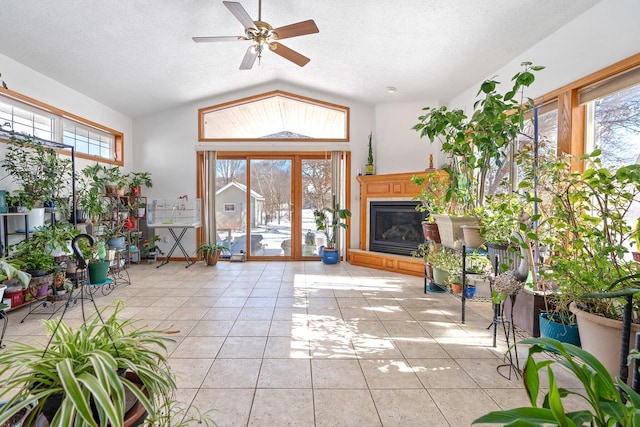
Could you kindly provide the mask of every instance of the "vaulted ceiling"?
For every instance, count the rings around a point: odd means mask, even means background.
[[[220,0],[5,0],[0,7],[0,53],[131,117],[142,116],[190,102],[273,81],[285,81],[369,103],[419,101],[426,98],[446,101],[472,86],[599,1],[591,0],[262,0],[262,20],[276,27],[311,19],[317,23],[320,33],[284,40],[283,44],[309,57],[311,61],[302,68],[268,51],[251,70],[238,70],[240,63],[250,42],[194,43],[190,37],[243,35],[243,27]],[[258,20],[258,0],[238,0],[254,20]],[[385,91],[389,85],[398,89],[393,95]],[[11,76],[3,72],[3,78],[10,83]]]

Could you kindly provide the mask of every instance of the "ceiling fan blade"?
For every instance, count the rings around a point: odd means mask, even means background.
[[[274,38],[278,40],[304,35],[320,32],[318,28],[313,20],[308,20],[277,28],[273,30],[275,34]]]
[[[197,43],[215,42],[236,41],[243,40],[247,40],[246,37],[242,36],[214,36],[210,37],[192,37],[193,41]]]
[[[253,45],[248,48],[242,61],[239,69],[242,70],[248,70],[252,68],[258,55],[258,51]]]
[[[253,20],[246,11],[240,3],[236,2],[227,1],[223,1],[223,3],[230,11],[240,22],[246,29],[253,28],[257,28]]]
[[[270,50],[288,60],[302,67],[308,63],[310,59],[299,53],[277,42],[273,42],[269,44]]]

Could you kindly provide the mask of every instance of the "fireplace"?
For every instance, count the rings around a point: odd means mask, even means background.
[[[411,255],[412,251],[416,250],[419,244],[423,242],[423,236],[421,224],[424,215],[415,209],[419,202],[413,201],[370,201],[370,218],[369,247],[370,251],[401,255]]]

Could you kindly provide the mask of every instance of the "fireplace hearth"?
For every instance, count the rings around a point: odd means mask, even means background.
[[[414,210],[419,202],[413,201],[370,201],[370,216],[369,251],[401,255],[411,255],[412,251],[416,250],[419,244],[423,242],[423,236],[421,223],[423,219],[423,214]]]

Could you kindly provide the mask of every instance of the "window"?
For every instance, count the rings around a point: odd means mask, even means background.
[[[199,141],[206,141],[310,141],[314,141],[347,142],[349,135],[349,108],[281,91],[274,91],[205,108],[199,110]]]
[[[11,132],[33,136],[39,139],[61,143],[74,147],[77,156],[99,161],[107,161],[112,164],[124,165],[123,152],[123,135],[119,132],[89,121],[16,93],[0,89],[0,128],[7,133]]]
[[[588,152],[598,148],[602,150],[603,166],[614,168],[639,162],[640,156],[640,84],[630,88],[612,93],[594,100],[587,103],[587,129],[586,148]]]
[[[517,186],[522,177],[522,172],[518,169],[512,170],[512,164],[516,164],[529,160],[533,161],[533,156],[536,139],[536,131],[535,112],[531,112],[526,115],[523,131],[518,137],[513,156],[508,152],[501,165],[492,160],[492,167],[487,175],[485,183],[485,194],[489,195],[506,192]],[[552,101],[537,108],[537,134],[538,159],[543,159],[547,156],[556,156],[557,150],[558,116],[557,101]],[[528,159],[524,159],[525,155]],[[513,161],[509,160],[513,157]]]
[[[224,212],[235,212],[236,210],[235,204],[231,203],[225,203],[224,206]]]
[[[25,134],[48,140],[55,140],[55,132],[54,125],[55,121],[54,116],[47,114],[43,111],[40,111],[19,103],[13,103],[9,100],[5,98],[0,98],[0,124],[4,130]]]
[[[77,152],[86,154],[111,160],[115,160],[114,155],[114,136],[69,120],[63,120],[63,143],[75,147]]]

